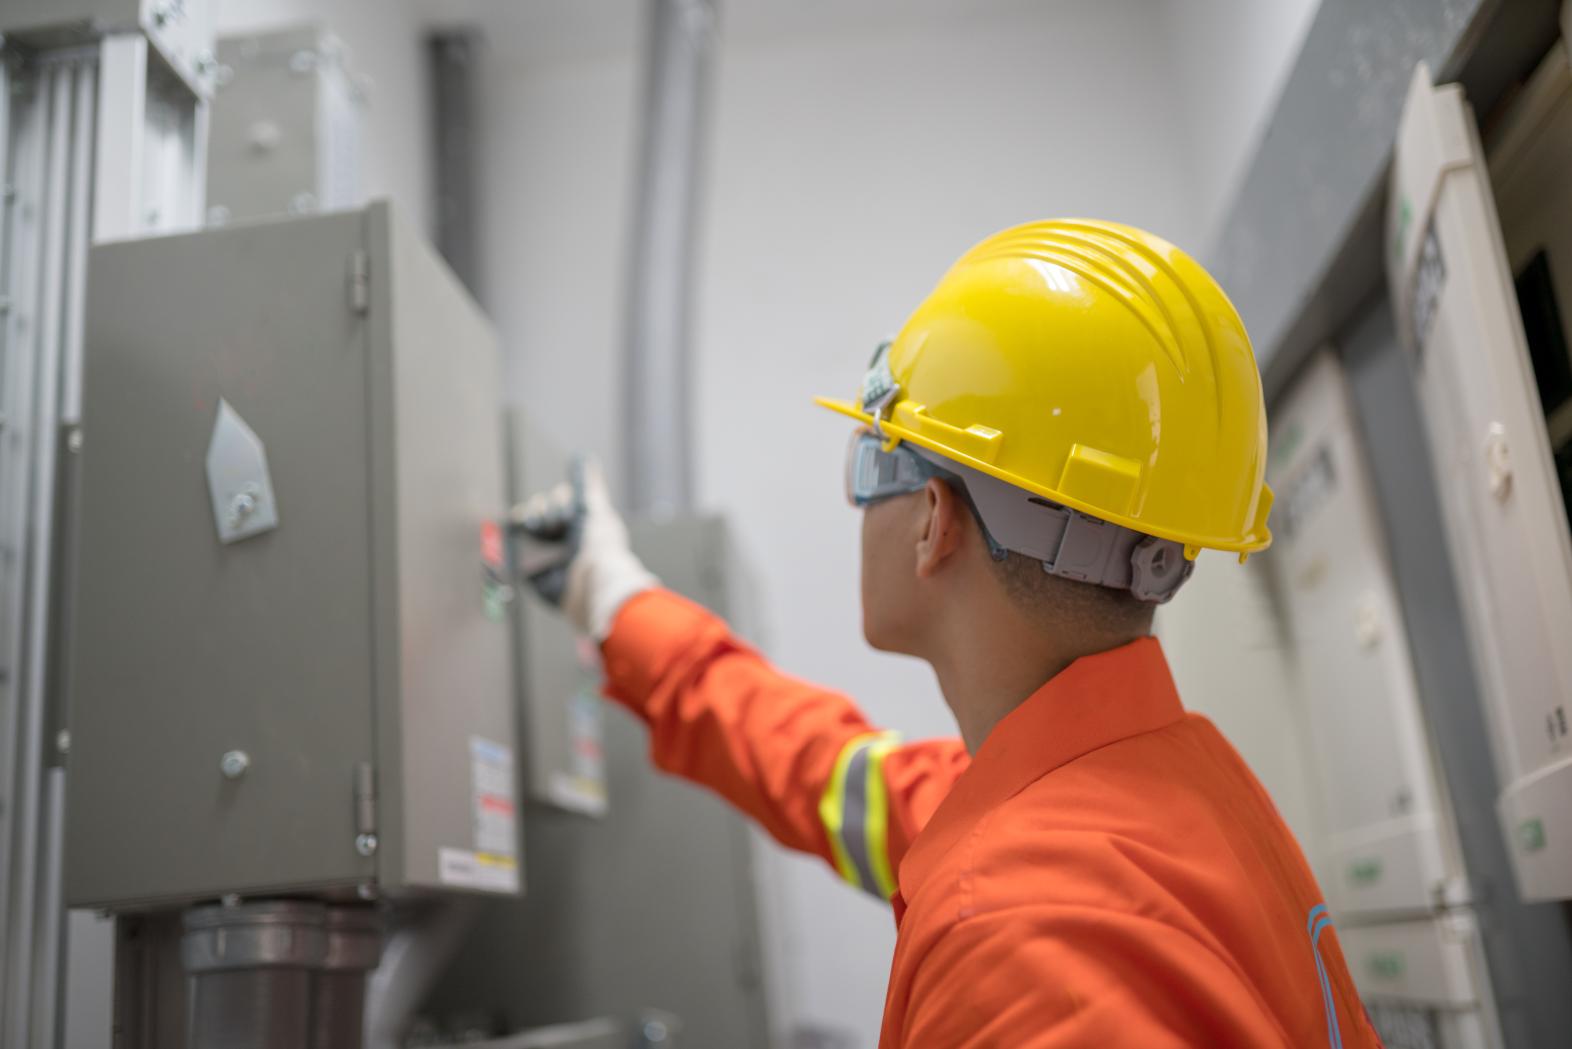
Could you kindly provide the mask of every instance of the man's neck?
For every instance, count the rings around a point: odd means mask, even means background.
[[[1013,617],[1004,621],[979,617],[959,619],[943,631],[944,639],[927,658],[937,676],[940,689],[954,715],[967,748],[973,756],[999,722],[1080,657],[1114,648],[1134,638],[1045,636],[1044,630]]]

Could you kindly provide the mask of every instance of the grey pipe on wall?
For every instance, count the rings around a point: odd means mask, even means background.
[[[632,512],[661,514],[690,509],[693,498],[692,427],[690,405],[690,312],[693,271],[718,15],[715,0],[649,0],[641,148],[635,176],[635,198],[624,338],[623,440],[626,507]]]

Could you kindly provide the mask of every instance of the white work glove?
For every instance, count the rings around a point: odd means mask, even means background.
[[[593,461],[576,460],[570,468],[570,480],[515,506],[509,516],[510,530],[561,549],[518,566],[521,574],[544,600],[561,609],[575,628],[598,642],[606,640],[618,611],[633,596],[660,584],[632,552],[626,525],[613,507],[599,465]]]

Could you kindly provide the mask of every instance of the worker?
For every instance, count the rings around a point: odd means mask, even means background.
[[[597,472],[538,496],[514,512],[523,525],[572,520],[559,570],[539,573],[540,589],[601,645],[607,693],[649,725],[655,764],[718,792],[787,846],[820,856],[851,884],[892,904],[898,934],[883,1019],[882,1049],[1044,1049],[1069,1046],[1376,1046],[1319,889],[1294,838],[1245,762],[1206,718],[1184,710],[1152,627],[1153,612],[1186,581],[1203,547],[1245,556],[1269,545],[1265,415],[1260,380],[1245,328],[1222,290],[1192,258],[1158,237],[1115,223],[1077,220],[1030,223],[989,237],[960,258],[867,368],[855,402],[820,402],[857,421],[846,463],[847,497],[863,511],[861,586],[864,637],[874,648],[927,660],[958,723],[960,739],[907,742],[872,725],[846,697],[781,674],[709,612],[662,588],[636,557]]]

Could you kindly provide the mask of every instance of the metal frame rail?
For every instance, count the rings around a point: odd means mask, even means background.
[[[0,375],[0,1049],[56,1046],[63,1036],[66,914],[61,895],[62,835],[65,799],[64,662],[60,657],[67,566],[71,459],[79,445],[86,255],[91,241],[189,227],[201,213],[201,173],[205,142],[205,103],[201,90],[167,62],[145,34],[131,30],[41,48],[6,39],[0,50]]]

